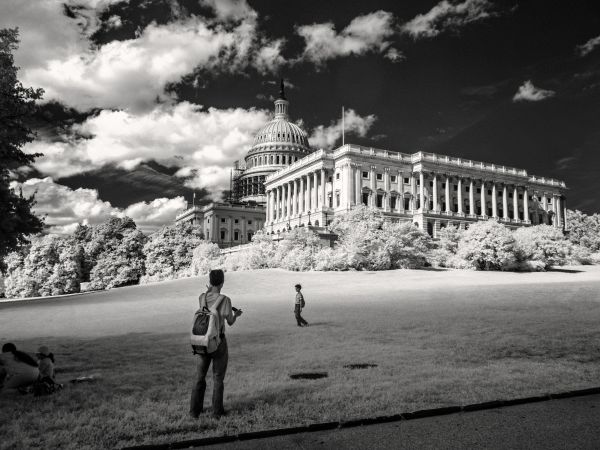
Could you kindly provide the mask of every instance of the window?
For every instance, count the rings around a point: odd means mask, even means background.
[[[383,206],[383,196],[384,195],[378,194],[376,198],[376,205],[379,209],[380,208]]]
[[[390,200],[390,206],[392,210],[396,209],[396,197],[391,197]]]
[[[248,224],[251,225],[252,224],[252,220],[248,220]]]
[[[223,240],[225,239],[225,232],[223,229],[220,233],[220,237],[222,241]]]
[[[238,219],[235,219],[234,222],[235,223],[237,224],[239,221]]]
[[[226,219],[225,218],[221,218],[221,223],[226,223]]]
[[[253,234],[252,232],[248,232],[247,234],[247,238],[248,242],[252,241]]]
[[[457,185],[453,185],[453,190],[456,191],[457,191],[458,188]]]
[[[511,198],[513,198],[513,194],[511,192],[508,197]]]
[[[367,171],[362,171],[362,178],[367,179],[369,178],[369,172]]]
[[[409,184],[409,178],[406,178],[405,176],[404,180],[404,184]]]
[[[336,193],[336,206],[338,206],[339,208],[340,204],[340,194],[338,193]]]
[[[328,181],[331,182],[332,182],[332,177],[328,177]]]
[[[340,172],[336,173],[336,180],[339,180],[340,178],[340,173],[338,173]]]
[[[378,181],[382,181],[383,179],[383,174],[379,173],[376,174],[376,178]]]
[[[237,241],[239,240],[239,233],[240,232],[236,231],[234,233],[234,240]]]
[[[470,191],[470,187],[468,186],[465,188],[467,193]]]
[[[333,199],[331,195],[330,197],[329,195],[328,200],[329,207],[333,207]],[[339,205],[339,200],[338,202],[338,207]],[[339,193],[338,196],[339,198]]]
[[[391,175],[391,177],[390,178],[392,183],[396,183],[396,177],[395,175]]]
[[[404,209],[407,210],[410,208],[410,199],[406,198],[404,198]]]
[[[363,193],[362,196],[362,202],[364,205],[368,205],[369,198],[369,194],[367,193]]]
[[[523,199],[523,195],[521,194],[519,194],[518,198],[521,199]]]
[[[431,187],[433,187],[433,183],[431,180],[429,183],[430,188]]]
[[[488,189],[487,192],[488,195],[492,195],[492,191]]]

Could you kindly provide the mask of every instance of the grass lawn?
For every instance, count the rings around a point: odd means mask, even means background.
[[[293,273],[279,270],[227,273],[224,291],[245,314],[228,331],[230,359],[225,385],[225,406],[231,413],[217,422],[207,412],[196,421],[186,417],[195,362],[188,341],[191,318],[207,278],[188,279],[126,288],[75,297],[0,304],[0,342],[14,341],[20,349],[33,351],[43,342],[56,354],[59,382],[82,375],[99,374],[101,378],[94,384],[67,385],[63,391],[46,398],[0,396],[0,448],[112,448],[128,445],[157,443],[318,422],[397,413],[426,408],[525,396],[600,385],[600,267],[583,267],[573,271],[522,274],[455,271],[412,271],[321,273]],[[301,282],[307,305],[304,316],[312,324],[308,329],[296,327],[293,315],[294,283]],[[301,371],[328,372],[328,378],[313,380],[291,380],[289,374]],[[366,362],[378,366],[361,370],[348,370],[343,365]],[[205,401],[208,412],[212,386],[210,380]]]

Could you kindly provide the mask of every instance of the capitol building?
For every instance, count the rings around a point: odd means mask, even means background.
[[[387,220],[413,223],[435,238],[440,229],[450,226],[465,228],[475,221],[493,219],[512,228],[546,223],[564,229],[566,221],[565,182],[528,174],[527,170],[426,152],[407,153],[348,144],[332,150],[312,149],[305,131],[289,121],[288,106],[282,81],[279,97],[275,102],[274,118],[259,131],[244,159],[234,163],[232,201],[225,203],[213,203],[203,207],[192,207],[177,216],[176,221],[187,221],[203,227],[205,238],[225,247],[248,243],[258,230],[277,236],[296,227],[310,227],[321,234],[327,234],[327,227],[336,216],[360,204],[379,209]]]

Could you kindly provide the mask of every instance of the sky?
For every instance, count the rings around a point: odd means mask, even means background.
[[[132,217],[141,229],[149,232],[172,221],[196,192],[197,202],[218,201],[229,186],[230,166],[247,152],[257,131],[270,120],[280,78],[285,78],[291,118],[308,133],[311,147],[331,149],[341,145],[341,108],[345,107],[346,142],[408,153],[427,151],[526,169],[528,173],[563,180],[567,185],[567,207],[589,213],[600,212],[600,51],[600,2],[579,0],[570,2],[539,0],[345,1],[159,0],[1,0],[0,28],[19,27],[21,43],[14,57],[22,84],[45,89],[39,112],[30,122],[38,137],[23,150],[45,154],[31,166],[14,170],[12,186],[37,195],[36,212],[45,216],[50,232],[69,233],[80,223],[96,224],[114,215]]]

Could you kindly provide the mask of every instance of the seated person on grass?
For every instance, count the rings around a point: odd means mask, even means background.
[[[17,350],[15,345],[11,343],[5,343],[2,348],[2,352],[0,355],[0,366],[3,370],[4,376],[0,393],[6,393],[15,392],[26,393],[28,388],[37,380],[39,375],[38,364],[31,356],[24,352]]]

